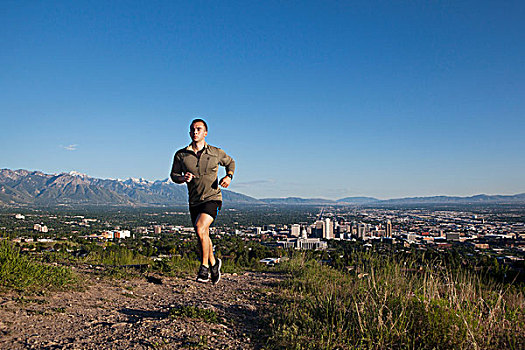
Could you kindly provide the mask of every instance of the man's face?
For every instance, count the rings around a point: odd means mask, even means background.
[[[205,125],[201,122],[195,122],[197,123],[193,123],[190,127],[190,134],[189,132],[191,139],[195,142],[199,142],[203,140],[207,135],[207,131]]]

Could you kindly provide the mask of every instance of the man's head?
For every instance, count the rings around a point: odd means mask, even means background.
[[[190,127],[190,136],[193,142],[199,142],[203,140],[207,135],[208,128],[206,123],[204,120],[200,119],[195,119],[191,122]]]

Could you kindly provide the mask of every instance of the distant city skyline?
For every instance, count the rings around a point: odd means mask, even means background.
[[[167,179],[174,152],[189,143],[189,121],[202,116],[210,125],[208,143],[222,147],[236,159],[237,170],[230,190],[257,198],[292,197],[333,199],[354,196],[368,196],[380,199],[438,195],[515,194],[525,192],[525,22],[525,3],[519,1],[420,2],[403,3],[307,1],[295,4],[274,1],[247,3],[198,1],[189,3],[157,2],[51,2],[7,1],[0,3],[0,38],[3,50],[0,54],[0,126],[0,168],[38,170],[48,173],[76,171],[100,178],[141,178],[154,180]]]

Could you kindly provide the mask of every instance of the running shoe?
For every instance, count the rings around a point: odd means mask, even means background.
[[[213,284],[217,284],[220,280],[221,274],[220,270],[222,265],[222,263],[221,259],[217,258],[216,260],[216,264],[212,266],[211,265],[210,271],[211,269],[211,279]]]
[[[197,280],[198,282],[202,282],[204,283],[209,281],[209,268],[203,265],[201,265],[199,269],[199,270],[196,281]]]

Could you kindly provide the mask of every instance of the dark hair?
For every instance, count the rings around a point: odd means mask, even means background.
[[[198,122],[202,122],[204,124],[206,131],[208,131],[208,127],[206,122],[202,119],[195,119],[191,122],[190,127],[194,124]]]

